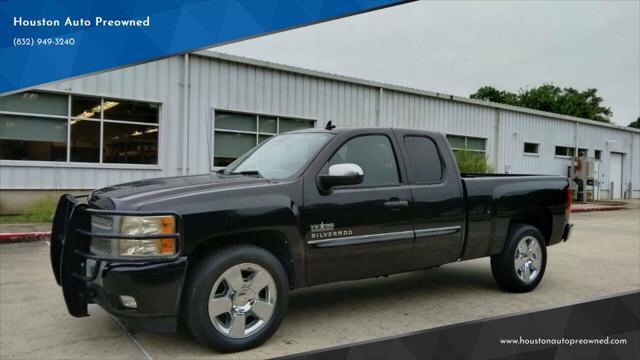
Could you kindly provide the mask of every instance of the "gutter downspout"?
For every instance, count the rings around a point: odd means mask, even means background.
[[[379,127],[381,126],[382,110],[383,103],[384,89],[380,86],[378,93],[377,102],[376,107],[377,105],[376,112],[376,126]]]
[[[579,122],[576,121],[575,124],[574,145],[575,144],[574,152],[574,156],[579,156],[578,150],[579,148],[579,135],[578,137],[579,131]]]
[[[505,166],[502,162],[501,156],[501,137],[500,139],[501,134],[500,130],[501,126],[501,113],[499,108],[495,108],[496,113],[495,124],[495,149],[494,154],[495,168],[497,173],[501,173],[500,168],[503,168],[502,172],[506,172]]]
[[[632,133],[630,133],[631,140],[630,143],[630,173],[628,185],[628,189],[629,193],[628,195],[628,199],[633,199],[633,191],[634,193],[633,184],[633,176],[635,171],[634,166],[635,154],[634,149],[635,135]],[[624,168],[624,163],[623,166]]]
[[[190,68],[189,70],[190,62],[189,53],[184,54],[183,99],[183,112],[182,119],[183,123],[182,150],[182,175],[188,175],[189,171],[188,164],[188,149],[189,127],[189,111],[190,89],[189,74],[190,76]]]

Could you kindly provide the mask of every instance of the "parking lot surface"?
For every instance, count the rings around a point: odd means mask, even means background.
[[[259,348],[235,354],[217,354],[199,344],[184,331],[177,334],[159,334],[137,329],[131,337],[107,314],[98,306],[90,306],[90,317],[74,318],[67,314],[60,288],[56,285],[50,267],[47,242],[41,242],[0,245],[0,359],[21,358],[202,358],[207,357],[248,359],[273,357],[357,342],[471,320],[568,304],[616,293],[640,289],[640,209],[572,214],[574,232],[570,241],[549,248],[549,259],[544,279],[535,291],[525,294],[513,294],[502,291],[493,280],[487,258],[443,266],[439,268],[375,279],[321,286],[293,292],[288,313],[282,325],[273,338]]]

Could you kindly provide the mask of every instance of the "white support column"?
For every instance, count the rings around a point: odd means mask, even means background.
[[[578,156],[579,141],[578,137],[579,129],[579,122],[576,121],[575,124],[574,143],[574,156]]]
[[[382,118],[383,102],[384,90],[381,86],[379,89],[377,100],[376,109],[375,108],[376,114],[376,127],[380,127],[381,125]]]
[[[500,130],[501,124],[501,114],[499,108],[495,108],[495,137],[494,152],[495,170],[498,174],[504,172],[504,164],[502,164],[501,153],[501,134]]]
[[[184,56],[184,60],[183,86],[183,101],[182,132],[182,151],[181,170],[182,174],[186,175],[189,173],[188,154],[189,148],[188,143],[189,139],[189,119],[190,93],[189,95],[190,81],[189,77],[190,75],[189,67],[190,61],[189,55],[187,52]]]

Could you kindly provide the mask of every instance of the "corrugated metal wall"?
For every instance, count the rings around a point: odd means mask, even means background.
[[[502,162],[497,170],[503,172],[529,174],[567,174],[568,159],[555,156],[555,146],[565,146],[575,148],[575,123],[557,119],[551,119],[529,114],[500,110],[500,140],[501,144],[500,155]],[[539,143],[539,152],[538,156],[524,154],[524,142]]]
[[[496,110],[494,109],[470,104],[458,103],[446,100],[387,90],[383,90],[382,117],[381,126],[413,128],[438,131],[450,134],[469,136],[487,139],[487,155],[490,162],[495,163],[495,142]]]
[[[624,168],[633,171],[625,171],[623,182],[633,181],[634,196],[640,196],[640,134],[626,131],[559,119],[431,97],[373,86],[354,83],[220,59],[190,55],[188,80],[189,92],[187,109],[183,109],[184,57],[177,57],[64,82],[42,88],[58,91],[161,102],[162,106],[160,166],[156,169],[69,168],[34,166],[1,166],[0,185],[3,189],[48,188],[75,189],[96,187],[143,178],[182,174],[183,131],[188,131],[186,159],[189,175],[210,172],[212,141],[212,118],[214,109],[229,110],[315,119],[320,127],[330,119],[340,126],[390,126],[426,129],[487,139],[487,156],[499,172],[543,174],[566,174],[567,159],[554,156],[555,145],[589,148],[591,157],[595,149],[602,150],[603,183],[608,184],[608,151],[624,152]],[[539,143],[539,156],[524,155],[524,141]],[[185,119],[184,110],[189,113]]]
[[[377,89],[355,84],[334,81],[248,65],[194,56],[191,60],[190,82],[189,125],[190,150],[188,154],[189,173],[200,173],[208,171],[210,162],[208,149],[212,148],[211,140],[212,110],[231,110],[265,114],[306,118],[318,120],[318,125],[324,125],[324,121],[331,120],[343,126],[370,126],[375,123],[378,94]]]
[[[140,179],[177,174],[181,145],[181,118],[183,59],[179,57],[171,58],[94,75],[56,83],[39,89],[68,93],[150,101],[161,103],[160,126],[160,148],[159,163],[158,167],[108,166],[79,167],[74,164],[50,164],[46,166],[2,166],[0,173],[0,189],[91,189]]]

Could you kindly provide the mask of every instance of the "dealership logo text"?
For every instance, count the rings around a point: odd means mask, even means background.
[[[42,18],[36,19],[27,19],[20,16],[13,16],[13,27],[60,27],[61,25],[67,27],[87,27],[95,25],[101,27],[150,27],[150,17],[148,16],[143,19],[107,19],[99,16],[95,17],[93,21],[85,18],[80,18],[74,19],[70,17],[66,17],[63,21],[59,19]]]
[[[319,239],[340,236],[351,236],[353,232],[350,230],[335,230],[335,223],[326,223],[321,222],[320,224],[314,224],[310,225],[311,235],[311,239]]]

